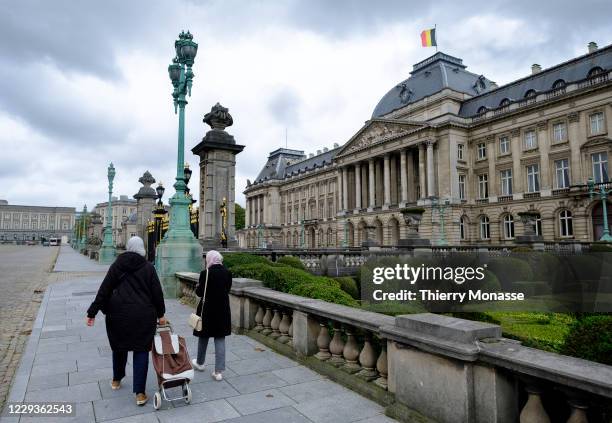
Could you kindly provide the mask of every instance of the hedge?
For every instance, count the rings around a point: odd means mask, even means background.
[[[228,253],[223,255],[223,263],[228,269],[232,271],[235,266],[251,264],[259,263],[262,264],[272,264],[272,262],[265,257],[246,253]]]
[[[306,268],[299,258],[292,256],[288,255],[290,256],[286,256],[280,257],[277,261],[277,263],[289,266],[298,269],[302,270],[306,270]]]
[[[353,278],[349,276],[343,277],[336,277],[332,279],[336,280],[340,284],[340,288],[345,292],[349,294],[352,298],[356,299],[360,299],[360,292],[359,287],[357,281]]]
[[[573,323],[560,351],[564,354],[602,363],[608,365],[612,365],[612,315],[595,315],[580,319]]]
[[[354,307],[358,305],[356,300],[354,299],[348,294],[337,287],[320,282],[314,282],[310,283],[296,284],[289,292],[291,294],[322,300],[338,304]]]

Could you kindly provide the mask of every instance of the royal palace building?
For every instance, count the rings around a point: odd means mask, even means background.
[[[439,52],[415,65],[409,78],[393,87],[377,104],[371,118],[345,144],[307,156],[301,151],[280,148],[272,152],[260,174],[246,186],[246,228],[238,233],[241,247],[260,248],[272,245],[299,248],[359,246],[367,239],[383,246],[396,246],[408,231],[401,211],[424,209],[418,235],[435,243],[455,245],[512,245],[525,230],[518,213],[529,211],[537,217],[536,232],[547,242],[571,241],[590,242],[599,239],[604,231],[602,202],[599,195],[589,197],[587,180],[592,177],[596,188],[609,187],[609,160],[612,154],[612,46],[601,48],[590,42],[587,54],[546,69],[534,63],[530,75],[500,87],[484,76],[468,71],[461,59]],[[612,223],[612,205],[608,205],[608,221]]]
[[[0,243],[9,242],[40,241],[44,239],[57,238],[62,238],[66,242],[72,238],[74,228],[76,212],[75,208],[71,207],[56,207],[38,206],[16,205],[10,204],[5,200],[0,200]]]

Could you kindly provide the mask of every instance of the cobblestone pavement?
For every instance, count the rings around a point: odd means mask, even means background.
[[[76,417],[56,419],[36,418],[2,418],[0,422],[28,422],[61,421],[133,423],[144,422],[283,422],[301,423],[316,422],[345,422],[386,423],[395,421],[384,416],[381,406],[270,350],[265,346],[246,336],[232,335],[227,340],[227,368],[222,382],[213,381],[210,376],[214,359],[214,348],[211,343],[206,359],[207,371],[202,373],[198,372],[190,385],[193,395],[192,403],[188,406],[182,401],[164,402],[161,410],[155,411],[150,400],[144,407],[136,407],[132,392],[131,361],[128,361],[127,375],[120,390],[112,391],[109,385],[112,374],[110,350],[105,331],[103,316],[99,315],[93,328],[85,327],[85,310],[92,300],[104,273],[91,273],[84,269],[89,266],[88,259],[65,247],[59,255],[72,262],[73,272],[55,272],[56,282],[50,284],[44,297],[16,375],[9,401],[72,401],[76,403]],[[190,355],[195,357],[197,342],[186,323],[191,308],[173,300],[166,300],[167,315],[173,326],[174,332],[185,337]],[[154,371],[150,365],[147,381],[147,394],[152,397],[157,388]]]
[[[27,246],[11,245],[0,245],[0,392],[0,410],[3,406],[17,366],[35,318],[46,288],[50,269],[58,254],[58,247]]]

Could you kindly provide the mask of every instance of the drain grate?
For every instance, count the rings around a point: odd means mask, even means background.
[[[74,292],[73,291],[72,296],[84,296],[93,295],[97,294],[97,291],[86,291],[82,292]]]

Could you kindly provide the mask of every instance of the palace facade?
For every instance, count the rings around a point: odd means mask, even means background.
[[[4,242],[27,241],[40,241],[44,239],[65,237],[65,240],[70,240],[73,235],[75,221],[76,211],[74,207],[57,207],[14,205],[10,204],[5,200],[0,200],[0,243]]]
[[[430,239],[433,245],[446,243],[453,245],[513,244],[524,229],[518,214],[527,210],[538,214],[536,230],[547,242],[573,241],[586,242],[598,240],[603,232],[603,212],[600,197],[589,198],[587,180],[593,177],[596,187],[609,186],[609,160],[612,154],[612,46],[601,48],[590,42],[587,54],[546,69],[534,63],[530,75],[500,87],[482,75],[469,72],[461,59],[439,52],[415,65],[409,78],[393,87],[377,104],[371,118],[345,144],[307,156],[301,151],[280,148],[272,152],[260,174],[246,186],[246,228],[238,233],[241,247],[260,248],[272,245],[299,248],[359,246],[367,239],[384,246],[394,246],[408,234],[401,210],[417,207],[425,210],[419,230],[420,237]],[[609,223],[612,223],[612,204],[608,203]]]

